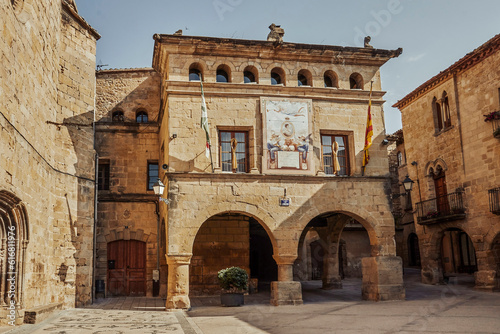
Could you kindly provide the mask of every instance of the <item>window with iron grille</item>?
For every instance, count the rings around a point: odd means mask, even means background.
[[[219,131],[220,139],[220,151],[221,167],[222,171],[229,172],[244,173],[248,172],[248,132],[226,131]]]
[[[348,136],[344,135],[329,135],[321,134],[322,158],[324,169],[325,174],[329,175],[333,175],[342,176],[349,175],[350,171],[349,161],[348,142]],[[337,150],[335,159],[335,149]]]

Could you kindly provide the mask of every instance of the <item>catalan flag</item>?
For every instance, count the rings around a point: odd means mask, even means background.
[[[369,102],[368,109],[367,122],[365,136],[364,154],[363,159],[363,173],[364,175],[364,170],[370,159],[369,150],[372,144],[373,128],[371,112],[371,108],[372,88],[372,82],[370,88]]]

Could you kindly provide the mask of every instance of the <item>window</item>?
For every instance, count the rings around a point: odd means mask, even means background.
[[[352,73],[350,77],[350,89],[363,89],[364,85],[363,78],[359,73]]]
[[[325,174],[330,175],[344,176],[349,175],[350,171],[349,161],[348,142],[348,136],[344,135],[321,135],[322,154],[322,158],[324,167]]]
[[[403,165],[403,156],[401,152],[399,151],[398,150],[397,157],[397,165],[399,166]]]
[[[244,83],[252,83],[256,82],[255,79],[255,77],[253,73],[249,71],[244,71]]]
[[[110,164],[108,160],[99,160],[98,165],[98,190],[109,190],[110,188]]]
[[[227,172],[246,173],[248,170],[248,132],[220,131],[220,149],[221,165],[222,171]]]
[[[271,84],[274,85],[284,84],[285,80],[285,73],[281,68],[277,67],[271,71]]]
[[[231,81],[230,78],[230,68],[226,65],[221,65],[217,68],[216,77],[216,82],[227,83]]]
[[[124,115],[123,111],[117,110],[119,111],[114,111],[112,114],[112,121],[115,122],[123,122],[124,120]]]
[[[201,71],[197,69],[190,69],[189,72],[189,81],[201,81],[202,75],[201,76]]]
[[[148,121],[148,116],[147,112],[143,111],[138,111],[136,114],[136,122],[139,123],[147,123]]]
[[[158,162],[148,162],[148,183],[147,190],[153,190],[153,186],[157,181],[159,177],[159,173]]]
[[[435,124],[437,132],[442,130],[451,126],[450,110],[448,97],[446,92],[443,92],[442,98],[438,100],[435,96],[432,103],[435,119]]]
[[[303,70],[300,70],[298,74],[298,86],[311,86],[312,84],[312,77],[311,73],[307,70]]]
[[[324,86],[325,88],[329,87],[333,87],[338,88],[338,80],[336,75],[333,71],[329,70],[324,73]]]

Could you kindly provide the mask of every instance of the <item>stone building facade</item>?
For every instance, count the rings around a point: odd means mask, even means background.
[[[408,165],[413,166],[407,160],[404,141],[403,130],[401,129],[386,137],[389,157],[389,170],[391,177],[392,211],[395,221],[396,254],[403,259],[403,266],[408,267],[420,267],[420,255],[418,239],[415,228],[413,213],[412,192],[408,192],[404,190],[403,182],[408,175]]]
[[[500,267],[500,237],[499,198],[500,170],[499,166],[500,146],[497,138],[499,125],[497,118],[500,107],[500,34],[487,42],[420,86],[394,105],[401,110],[405,140],[406,155],[413,165],[408,167],[409,175],[416,183],[412,193],[417,234],[419,239],[422,265],[422,279],[424,283],[435,284],[456,275],[475,273],[475,288],[494,289],[499,287]],[[484,114],[490,118],[486,123]]]
[[[218,270],[234,265],[246,268],[254,282],[270,284],[272,305],[302,304],[301,283],[293,280],[300,268],[299,250],[310,230],[320,231],[324,241],[325,264],[322,276],[324,287],[341,287],[338,263],[339,240],[344,226],[354,220],[367,232],[368,256],[362,259],[363,297],[371,300],[404,299],[400,259],[396,255],[393,218],[390,211],[386,147],[380,144],[385,137],[382,106],[384,93],[381,88],[379,67],[402,51],[286,43],[279,39],[262,41],[175,35],[154,35],[153,69],[99,71],[97,82],[97,134],[100,180],[108,188],[99,191],[98,248],[97,253],[98,279],[106,281],[106,293],[159,295],[167,297],[166,309],[190,308],[189,296],[219,292],[216,275]],[[370,161],[363,176],[361,170],[370,87],[373,80],[372,110],[374,135]],[[170,204],[154,203],[153,191],[147,187],[158,176],[166,186],[165,196]],[[206,135],[201,127],[202,81],[208,115],[208,132],[212,148],[206,156]],[[140,259],[131,259],[126,254],[130,249],[144,249]],[[140,268],[141,274],[126,270],[127,263]],[[142,283],[133,282],[138,274]]]
[[[21,0],[0,2],[0,13],[3,28],[0,49],[2,63],[0,67],[0,155],[0,227],[1,243],[0,319],[4,325],[39,320],[44,311],[90,304],[92,299],[94,196],[94,161],[93,136],[96,40],[101,36],[79,16],[74,1],[62,0],[42,1]]]

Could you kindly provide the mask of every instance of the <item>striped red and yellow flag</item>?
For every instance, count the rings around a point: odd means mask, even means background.
[[[372,84],[370,88],[369,102],[368,109],[367,122],[365,136],[364,154],[363,159],[363,168],[368,164],[370,157],[369,152],[369,148],[370,148],[372,144],[373,128],[371,112],[371,108],[372,88]]]

